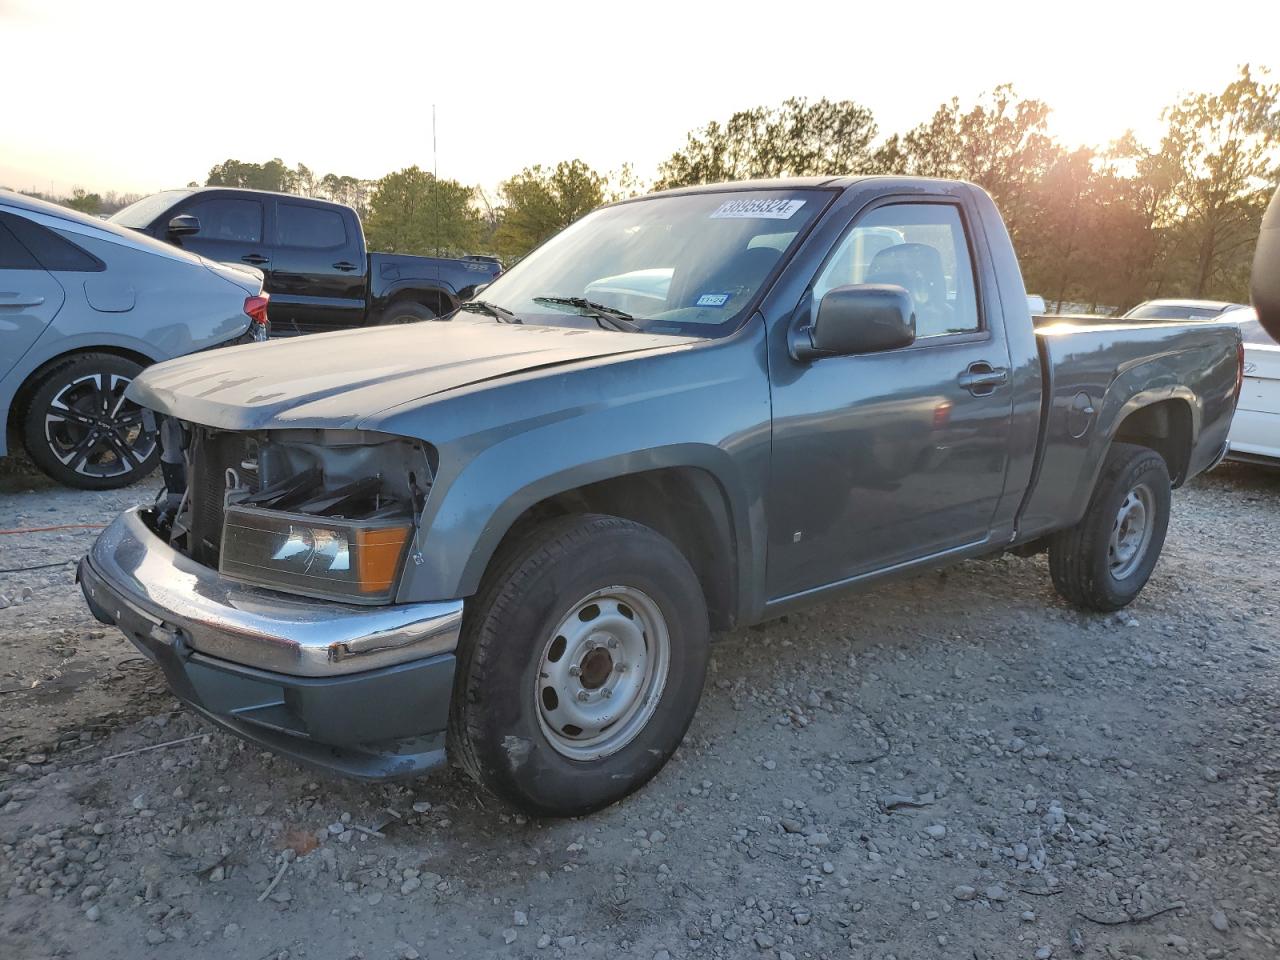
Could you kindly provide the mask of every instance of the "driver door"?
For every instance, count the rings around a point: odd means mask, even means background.
[[[891,198],[860,214],[830,254],[811,286],[815,311],[824,292],[847,283],[890,283],[906,287],[916,311],[916,341],[907,347],[875,353],[800,361],[781,351],[770,358],[773,387],[773,450],[768,505],[768,589],[771,600],[784,599],[987,539],[1005,481],[1012,402],[1008,351],[997,309],[988,310],[977,278],[982,275],[964,204],[954,197],[920,198]]]

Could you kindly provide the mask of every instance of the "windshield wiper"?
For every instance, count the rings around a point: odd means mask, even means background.
[[[627,332],[641,332],[641,327],[634,322],[635,318],[627,313],[581,297],[541,296],[532,298],[535,303],[551,305],[560,305],[573,307],[594,318],[603,325],[607,325],[616,330]]]
[[[466,311],[487,314],[500,322],[513,323],[524,323],[521,319],[509,310],[487,301],[471,300],[460,304],[459,309]]]

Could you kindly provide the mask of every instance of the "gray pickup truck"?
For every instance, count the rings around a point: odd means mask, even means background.
[[[1053,583],[1065,599],[1087,610],[1113,611],[1134,599],[1156,565],[1169,517],[1171,490],[1221,459],[1241,382],[1241,344],[1235,327],[1189,324],[1034,327],[1012,244],[990,197],[965,182],[882,177],[767,181],[672,190],[602,208],[564,230],[444,321],[327,335],[181,358],[148,369],[129,394],[159,421],[167,490],[154,505],[126,512],[102,534],[78,570],[88,605],[159,663],[175,695],[216,724],[295,758],[363,779],[413,775],[452,759],[497,794],[538,814],[579,815],[619,799],[655,775],[680,743],[702,693],[711,632],[765,620],[839,592],[983,554],[1047,550]]]

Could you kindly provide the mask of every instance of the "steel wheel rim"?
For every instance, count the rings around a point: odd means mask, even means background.
[[[1133,574],[1145,557],[1153,535],[1155,514],[1155,498],[1151,489],[1145,484],[1139,484],[1130,490],[1122,501],[1113,523],[1108,545],[1108,564],[1113,579],[1122,580]]]
[[[66,467],[83,476],[106,479],[120,477],[138,469],[154,452],[157,442],[143,427],[141,407],[124,397],[132,378],[116,374],[95,373],[79,377],[62,387],[50,402],[44,417],[45,440],[53,456]]]
[[[629,586],[611,586],[595,591],[572,606],[544,644],[534,679],[534,697],[541,731],[552,748],[568,759],[585,762],[613,755],[635,739],[653,717],[665,687],[671,659],[670,631],[658,605],[644,592]]]

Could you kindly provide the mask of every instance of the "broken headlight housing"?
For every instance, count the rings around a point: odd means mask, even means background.
[[[413,525],[404,518],[352,520],[241,506],[226,507],[218,569],[224,575],[251,584],[314,597],[352,603],[385,603],[391,599],[413,532]]]

